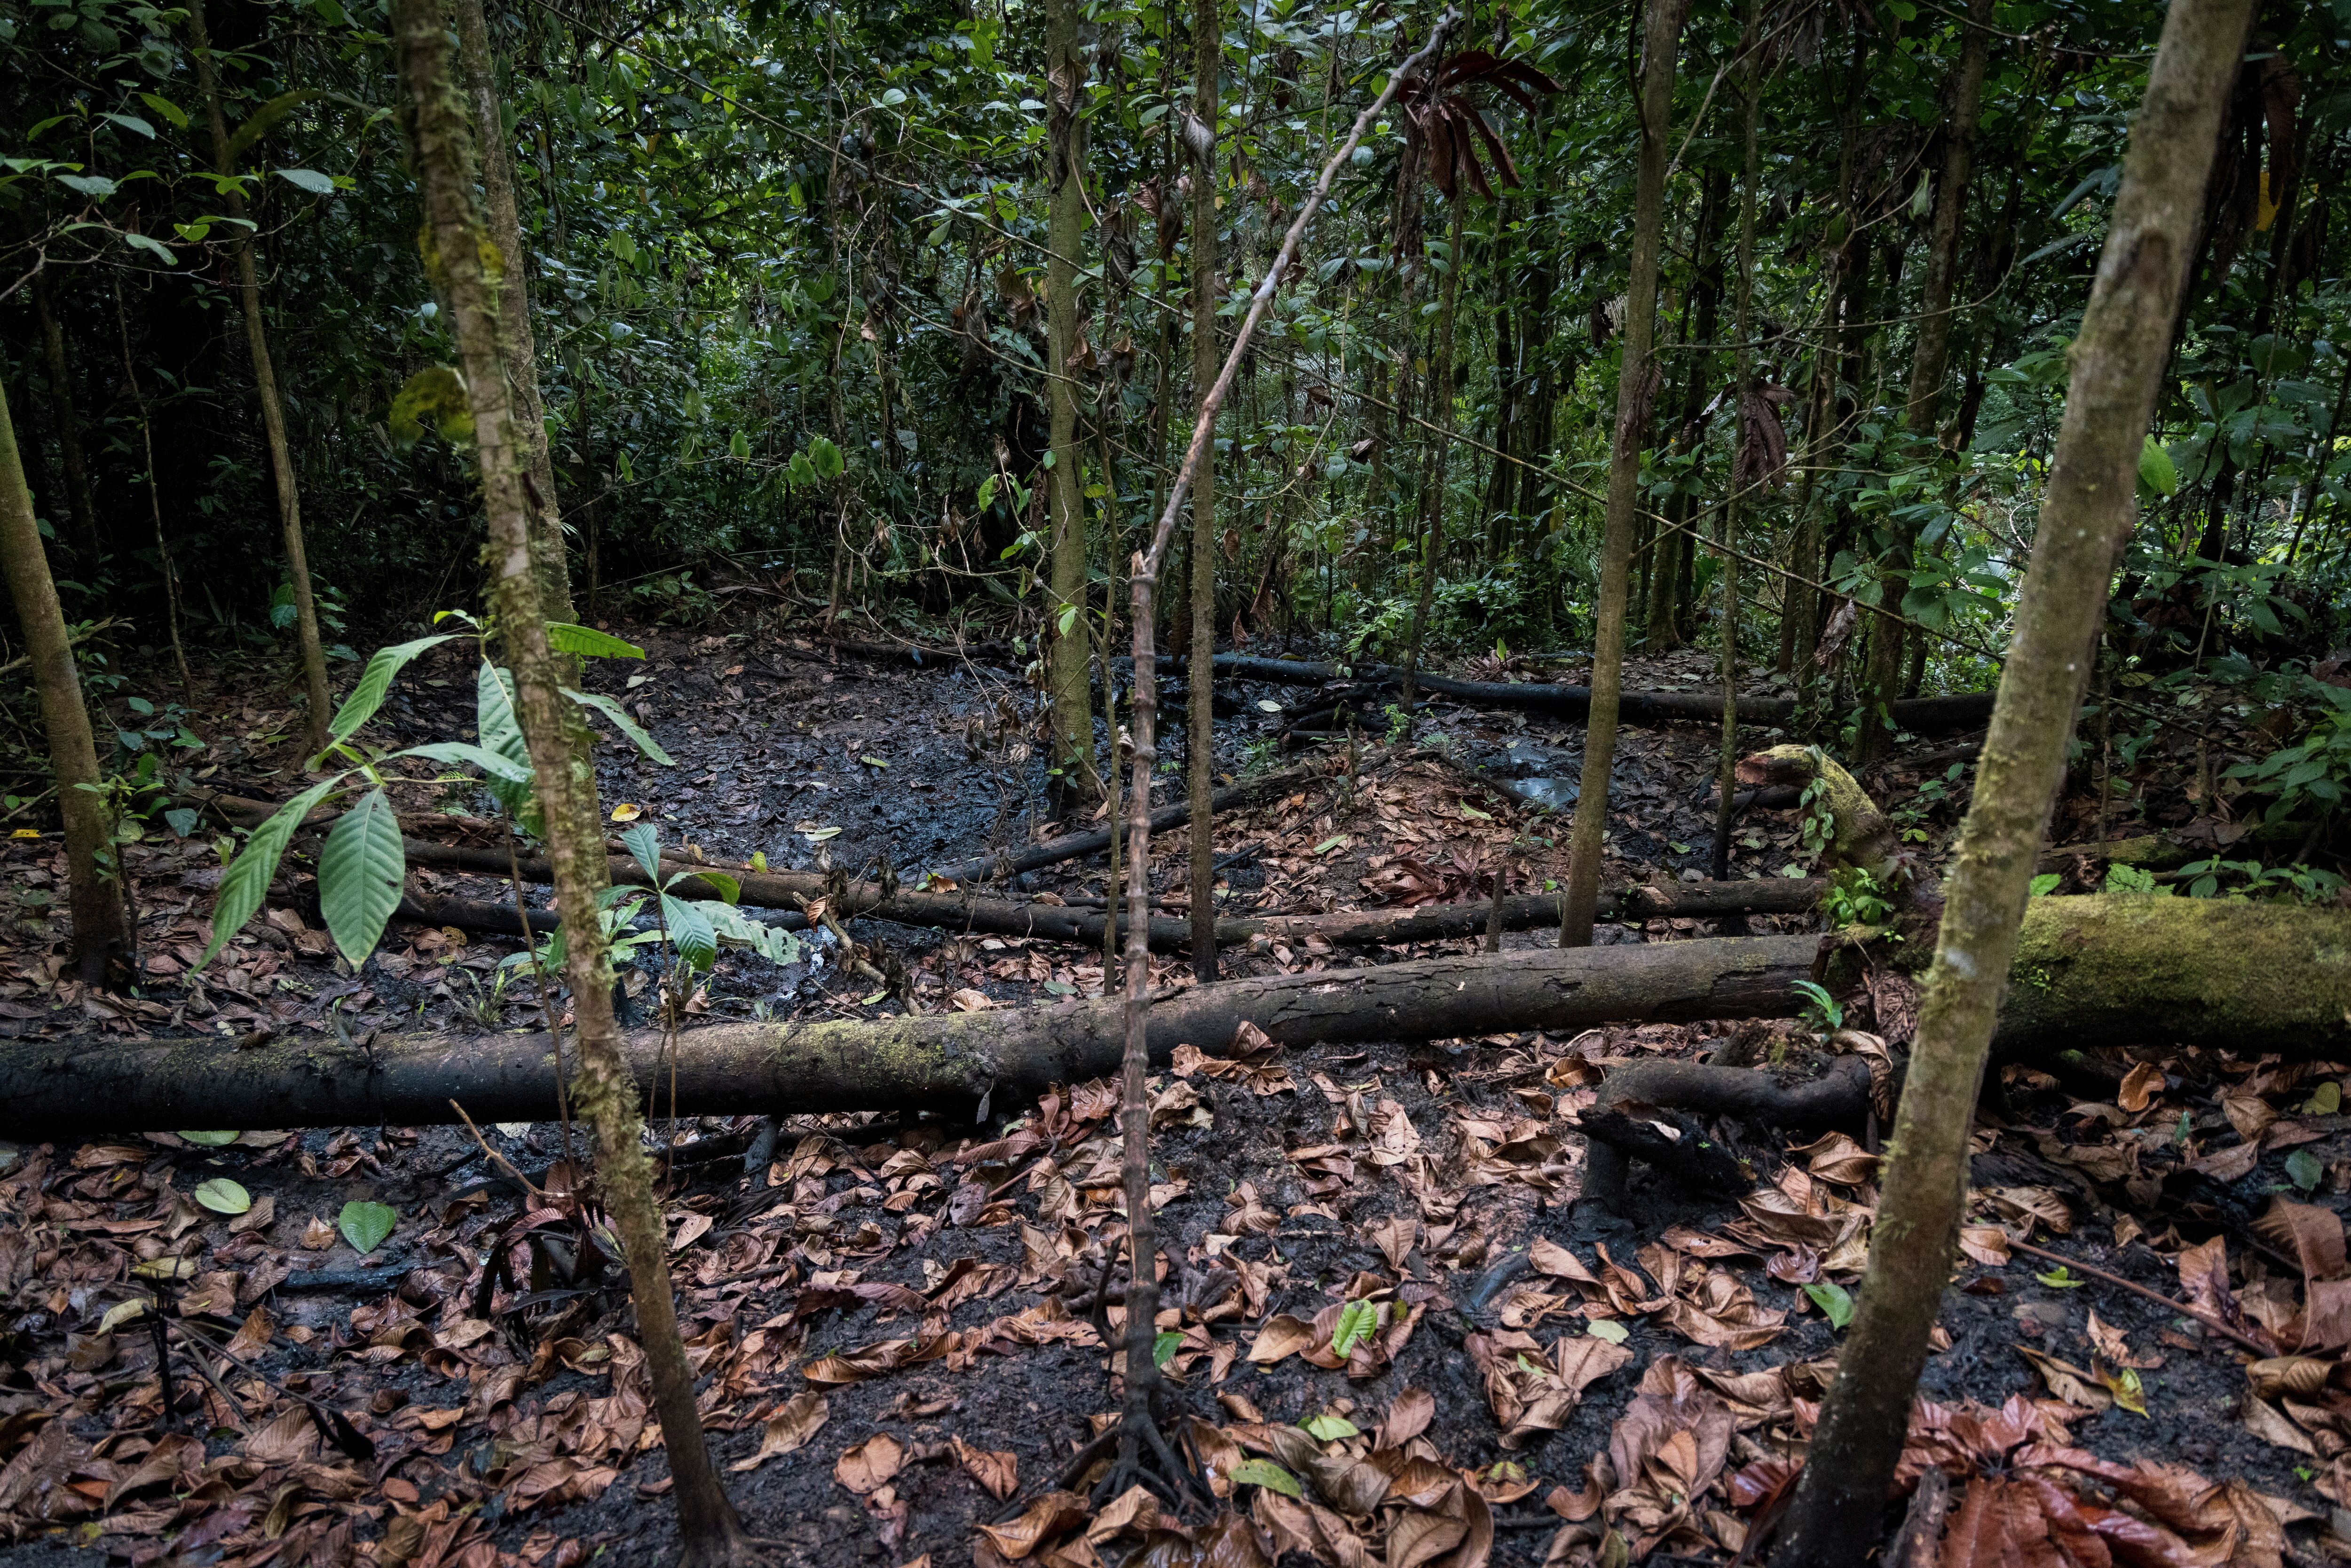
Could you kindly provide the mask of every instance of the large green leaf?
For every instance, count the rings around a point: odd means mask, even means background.
[[[484,660],[477,674],[477,731],[481,747],[528,771],[530,766],[527,744],[516,714],[511,674]],[[531,784],[528,781],[519,782],[494,775],[488,782],[491,791],[511,815],[520,820],[532,816]]]
[[[664,893],[660,897],[663,917],[672,942],[681,956],[696,970],[707,970],[715,964],[718,942],[712,924],[697,905]]]
[[[324,920],[340,950],[355,969],[364,965],[401,899],[405,866],[401,832],[396,814],[383,789],[370,791],[340,820],[325,842],[319,863],[319,897]]]
[[[431,648],[452,640],[457,634],[436,634],[380,650],[369,661],[360,676],[337,713],[329,728],[330,743],[347,739],[379,710],[392,680],[405,664]]]
[[[392,1234],[398,1222],[398,1212],[389,1206],[375,1202],[353,1200],[345,1204],[339,1214],[338,1228],[348,1243],[361,1254],[371,1252]]]
[[[546,626],[549,643],[556,651],[575,656],[643,659],[645,655],[643,648],[603,632],[574,623],[551,622]]]
[[[629,718],[617,701],[606,695],[576,691],[569,688],[559,688],[565,695],[582,706],[595,710],[611,720],[644,754],[663,766],[674,766],[674,759],[632,720]]]
[[[658,886],[661,881],[658,831],[653,823],[639,822],[629,827],[621,833],[622,841],[653,884]]]
[[[213,936],[195,968],[200,971],[262,906],[279,862],[294,831],[312,809],[348,775],[340,772],[301,793],[251,834],[223,876],[213,915]]]
[[[224,168],[232,170],[245,153],[291,110],[305,102],[330,96],[325,89],[303,89],[281,94],[264,104],[242,123],[229,138],[226,146],[219,150],[219,158]]]
[[[504,780],[527,786],[532,781],[533,775],[528,763],[520,764],[477,745],[462,742],[444,742],[408,748],[392,756],[416,756],[452,765],[469,765],[479,768],[493,780]]]

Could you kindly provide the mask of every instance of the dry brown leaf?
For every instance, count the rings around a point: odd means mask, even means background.
[[[2154,1063],[2142,1061],[2135,1065],[2126,1076],[2120,1087],[2117,1101],[2122,1109],[2136,1113],[2145,1111],[2165,1086],[2166,1078],[2162,1070]]]
[[[1424,1388],[1407,1387],[1398,1392],[1392,1400],[1378,1429],[1375,1445],[1379,1448],[1397,1448],[1426,1429],[1434,1416],[1436,1406],[1434,1396]]]
[[[843,1452],[834,1468],[835,1478],[849,1490],[861,1496],[872,1492],[891,1480],[905,1463],[905,1449],[895,1438],[885,1433],[875,1435]]]
[[[338,1234],[334,1227],[322,1217],[313,1215],[307,1223],[299,1239],[299,1246],[308,1250],[325,1250],[333,1247],[338,1239]]]
[[[319,1448],[319,1433],[307,1407],[295,1404],[266,1426],[252,1433],[240,1447],[246,1457],[263,1465],[288,1464],[309,1458]]]
[[[1085,1522],[1087,1516],[1086,1500],[1069,1492],[1056,1490],[1038,1500],[1018,1518],[1004,1525],[978,1525],[977,1529],[1000,1557],[1008,1561],[1019,1561],[1028,1557],[1040,1546]]]
[[[950,1446],[963,1468],[999,1501],[1011,1498],[1018,1490],[1018,1455],[1009,1451],[994,1451],[977,1448],[956,1436],[950,1439]]]
[[[1291,1314],[1284,1313],[1271,1318],[1261,1327],[1246,1357],[1255,1364],[1270,1365],[1313,1347],[1317,1342],[1313,1326]]]
[[[2276,1197],[2253,1226],[2259,1236],[2296,1257],[2306,1283],[2341,1279],[2346,1271],[2346,1241],[2343,1221],[2332,1210]]]
[[[2276,1399],[2288,1395],[2300,1398],[2311,1397],[2325,1385],[2334,1364],[2314,1356],[2284,1356],[2252,1362],[2245,1369],[2252,1394],[2261,1399]]]
[[[2042,1352],[2019,1344],[2017,1353],[2025,1357],[2041,1375],[2053,1396],[2064,1402],[2091,1411],[2103,1411],[2113,1406],[2113,1396],[2091,1373]]]
[[[732,1471],[754,1470],[769,1459],[794,1452],[807,1443],[825,1424],[829,1417],[828,1405],[822,1395],[805,1390],[790,1397],[767,1422],[758,1451],[729,1467]]]
[[[2275,1446],[2314,1456],[2316,1451],[2308,1436],[2296,1425],[2274,1407],[2261,1398],[2249,1396],[2245,1402],[2244,1428],[2253,1436]]]

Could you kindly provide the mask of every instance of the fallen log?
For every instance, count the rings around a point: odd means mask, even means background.
[[[2193,1045],[2308,1058],[2351,1051],[2351,948],[2339,911],[2234,901],[2104,895],[2032,900],[1993,1049],[2008,1060],[2037,1060],[2097,1044]],[[1600,1024],[1793,1016],[1821,939],[1799,935],[1440,957],[1372,968],[1248,978],[1193,987],[1155,1000],[1149,1017],[1153,1058],[1164,1061],[1179,1042],[1221,1051],[1246,1020],[1285,1046],[1580,1030]],[[179,1128],[436,1124],[454,1120],[453,1097],[478,1121],[545,1119],[555,1106],[555,1057],[542,1034],[373,1036],[349,1046],[309,1036],[240,1050],[225,1040],[34,1042],[0,1047],[0,1135],[20,1138]],[[676,1056],[677,1109],[686,1114],[896,1109],[960,1114],[1114,1071],[1123,1047],[1122,1003],[1113,1000],[871,1020],[716,1023],[684,1031]],[[627,1042],[640,1085],[653,1083],[662,1034],[640,1030]],[[670,1103],[667,1065],[658,1075],[664,1109]]]
[[[1418,689],[1477,706],[1532,711],[1580,722],[1589,716],[1590,687],[1541,683],[1466,682],[1421,671],[1415,674]],[[1384,687],[1401,683],[1402,671],[1383,665],[1343,666],[1336,664],[1224,653],[1214,656],[1213,668],[1219,678],[1259,683],[1317,685],[1339,681]],[[1902,699],[1892,705],[1896,727],[1917,733],[1966,729],[1988,723],[1993,694],[1986,692]],[[1621,697],[1621,724],[1719,723],[1722,710],[1719,693],[1626,692]],[[1785,724],[1794,716],[1794,698],[1742,695],[1738,701],[1740,723],[1764,727]],[[1157,660],[1162,673],[1182,674],[1187,656],[1169,653]]]
[[[1096,908],[899,891],[887,896],[875,883],[850,883],[834,894],[834,912],[839,918],[872,918],[965,933],[1058,940],[1100,947],[1109,912]],[[1480,936],[1490,927],[1490,900],[1416,906],[1406,910],[1349,911],[1321,915],[1227,917],[1216,923],[1219,948],[1322,943],[1333,947],[1424,943]],[[1621,889],[1604,894],[1599,918],[1617,923],[1667,918],[1714,919],[1734,915],[1808,913],[1827,885],[1816,879],[1761,879]],[[516,936],[518,925],[511,903],[411,894],[393,917],[498,936]],[[1532,894],[1504,898],[1502,928],[1507,931],[1546,929],[1558,922],[1557,896]],[[1188,918],[1154,917],[1148,934],[1154,951],[1187,950],[1191,934]],[[785,931],[808,929],[805,915],[785,911],[765,921]],[[775,893],[758,882],[762,873],[746,873],[743,902],[758,908],[754,892]],[[613,880],[645,884],[642,867],[615,862]],[[530,911],[533,932],[544,934],[559,925],[553,910]],[[545,862],[521,862],[526,882],[544,883]],[[691,869],[682,862],[664,862],[668,870]],[[819,897],[821,888],[800,894]]]
[[[551,1119],[556,1103],[556,1059],[545,1036],[535,1031],[488,1036],[370,1036],[350,1046],[312,1036],[275,1039],[244,1051],[221,1038],[132,1043],[54,1042],[0,1047],[0,1136],[47,1139],[81,1134],[184,1128],[444,1124],[457,1120],[453,1100],[477,1122]],[[1771,1016],[1793,1011],[1819,945],[1815,936],[1773,936],[1437,958],[1366,969],[1229,980],[1182,989],[1154,1002],[1148,1029],[1153,1060],[1165,1062],[1179,1042],[1221,1051],[1246,1020],[1285,1046],[1465,1035],[1532,1029],[1574,1031],[1604,1022]],[[1050,1085],[1093,1079],[1117,1071],[1123,1042],[1123,999],[1116,998],[1004,1010],[855,1020],[715,1023],[679,1034],[674,1066],[661,1061],[662,1031],[632,1031],[626,1043],[639,1086],[658,1085],[659,1108],[689,1115],[758,1111],[778,1114],[888,1108],[970,1117],[992,1104],[1020,1104]]]

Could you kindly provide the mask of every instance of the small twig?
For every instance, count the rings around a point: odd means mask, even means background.
[[[2011,1249],[2055,1262],[2125,1290],[2151,1301],[2184,1314],[2265,1359],[2280,1354],[2276,1345],[2267,1344],[2234,1328],[2200,1309],[2091,1265],[2022,1241],[2010,1240]]]
[[[453,1098],[449,1103],[490,1162],[512,1179],[520,1184],[530,1197],[542,1205],[550,1202],[546,1194],[501,1154],[490,1145],[461,1105]]]

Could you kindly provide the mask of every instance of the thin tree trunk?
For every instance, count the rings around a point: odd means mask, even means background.
[[[1400,701],[1407,734],[1413,728],[1411,716],[1416,702],[1418,665],[1445,545],[1447,464],[1455,407],[1452,354],[1461,274],[1467,190],[1458,190],[1447,203],[1450,210],[1447,269],[1441,288],[1429,372],[1433,419],[1424,521],[1421,570],[1403,672]]]
[[[1085,67],[1079,45],[1079,0],[1050,0],[1047,7],[1048,173],[1049,209],[1045,273],[1049,439],[1052,465],[1047,476],[1050,525],[1048,676],[1058,794],[1093,797],[1102,791],[1093,759],[1090,679],[1091,625],[1086,608],[1088,547],[1074,360],[1079,330],[1076,261],[1085,225]]]
[[[597,1130],[599,1183],[627,1261],[655,1408],[671,1469],[683,1537],[681,1561],[691,1568],[748,1562],[753,1549],[712,1467],[677,1322],[667,1261],[668,1242],[643,1139],[644,1123],[611,1006],[612,975],[596,909],[605,858],[590,791],[576,783],[578,715],[559,688],[568,677],[548,638],[531,546],[529,509],[524,493],[526,445],[516,439],[500,345],[494,278],[486,274],[486,230],[474,199],[474,159],[437,0],[395,0],[394,42],[412,109],[410,129],[427,218],[427,273],[445,297],[472,407],[492,552],[492,590],[542,810],[558,905],[569,936],[565,969],[577,1025],[576,1102]]]
[[[1661,532],[1656,541],[1644,647],[1649,654],[1672,650],[1683,644],[1687,613],[1687,591],[1697,542],[1683,526]],[[1727,174],[1710,172],[1704,183],[1693,246],[1692,308],[1685,323],[1686,343],[1701,344],[1712,341],[1718,327],[1721,278],[1719,249]],[[1675,440],[1693,456],[1693,465],[1669,505],[1668,515],[1677,525],[1686,525],[1694,504],[1694,488],[1704,447],[1703,413],[1711,389],[1712,353],[1704,348],[1688,348]]]
[[[296,616],[298,644],[307,694],[306,740],[313,753],[326,746],[330,701],[326,664],[308,570],[298,487],[263,317],[252,235],[241,186],[225,183],[220,200],[237,234],[233,247],[237,295],[269,453]],[[191,41],[214,149],[215,172],[225,183],[234,178],[229,137],[201,0],[190,0],[188,14]]]
[[[1951,877],[1934,962],[1924,983],[1916,1042],[1897,1115],[1859,1310],[1772,1561],[1775,1568],[1849,1568],[1871,1551],[1950,1267],[1953,1240],[1963,1208],[1973,1111],[2043,834],[2060,783],[2117,555],[2133,525],[2137,456],[2151,417],[2227,90],[2236,73],[2253,0],[2174,0],[2131,136],[2121,186],[2091,298],[2071,350],[2069,393],[2009,653]]]
[[[1213,658],[1214,654],[1217,494],[1214,442],[1200,454],[1191,485],[1189,707],[1186,738],[1188,793],[1191,804],[1188,882],[1194,933],[1192,956],[1195,977],[1203,983],[1217,979],[1211,796],[1214,772]],[[1220,0],[1193,0],[1194,89],[1187,139],[1194,141],[1189,246],[1193,311],[1192,361],[1196,408],[1204,408],[1218,372],[1217,311],[1221,296],[1215,144],[1222,59]],[[1138,795],[1147,800],[1149,773],[1138,731],[1135,765]],[[1129,898],[1148,896],[1147,866],[1129,873],[1139,881]]]
[[[1945,126],[1946,148],[1935,207],[1906,409],[1906,423],[1912,436],[1923,445],[1934,442],[1949,355],[1953,294],[1972,166],[1972,152],[1990,50],[1992,0],[1970,0]],[[1906,627],[1898,621],[1872,616],[1869,661],[1865,685],[1865,706],[1856,730],[1855,759],[1865,766],[1886,756],[1893,737],[1885,712],[1902,693]],[[1918,536],[1916,525],[1897,516],[1890,521],[1891,538],[1880,570],[1879,607],[1899,612]]]
[[[1639,110],[1641,134],[1626,313],[1604,516],[1600,591],[1593,647],[1591,705],[1562,912],[1561,946],[1589,945],[1596,910],[1629,604],[1630,558],[1639,501],[1640,453],[1656,388],[1653,345],[1676,53],[1688,0],[1646,0]]]
[[[1760,177],[1759,117],[1763,72],[1756,49],[1761,17],[1761,0],[1746,0],[1740,48],[1746,64],[1742,97],[1743,158],[1735,269],[1731,448],[1728,492],[1719,523],[1723,551],[1718,570],[1721,594],[1721,653],[1722,716],[1717,768],[1718,807],[1711,844],[1711,876],[1728,878],[1739,755],[1737,685],[1740,611],[1740,529],[1744,509],[1743,484],[1754,480],[1736,455],[1743,450],[1754,353],[1750,347],[1757,198]],[[1729,933],[1742,933],[1746,922],[1740,916]]]
[[[511,145],[496,85],[493,56],[482,0],[455,0],[455,11],[461,64],[472,106],[482,158],[482,184],[490,237],[503,258],[505,270],[498,298],[501,352],[515,405],[516,431],[524,453],[534,561],[542,608],[550,621],[569,622],[576,620],[569,577],[567,553],[540,389],[530,306],[529,256],[521,233]]]
[[[58,437],[72,548],[79,571],[94,581],[102,557],[92,489],[81,440],[78,412],[68,348],[56,308],[55,290],[47,267],[36,269],[31,287],[49,383],[50,417]]]
[[[183,696],[193,712],[197,701],[183,638],[181,622],[181,597],[174,559],[163,527],[160,485],[156,475],[151,414],[136,371],[119,277],[113,286],[125,380],[139,421],[159,568],[165,591],[168,632]]]
[[[0,556],[17,614],[42,715],[64,831],[76,973],[88,984],[104,984],[110,958],[127,950],[129,935],[122,903],[100,860],[112,852],[112,816],[98,786],[102,779],[66,624],[27,490],[5,396],[0,396]]]

